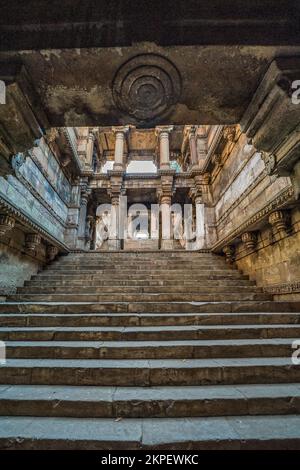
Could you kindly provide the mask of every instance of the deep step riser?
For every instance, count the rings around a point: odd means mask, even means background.
[[[102,274],[88,274],[82,275],[79,273],[59,275],[47,275],[43,273],[32,276],[32,280],[46,281],[51,280],[63,281],[67,282],[72,280],[76,281],[83,280],[84,282],[92,280],[99,281],[104,279],[107,281],[123,280],[128,281],[128,278],[133,282],[138,281],[167,281],[171,282],[176,281],[198,282],[202,281],[221,280],[225,281],[228,280],[248,280],[247,276],[239,275],[235,271],[231,274],[211,274],[211,271],[204,275],[198,275],[196,274],[192,276],[190,274],[176,275],[164,275],[164,276],[157,274],[133,275],[131,272],[130,277],[127,274],[121,273],[109,275],[106,272],[104,277]]]
[[[268,294],[256,293],[234,293],[210,294],[167,294],[145,294],[147,293],[135,294],[92,294],[19,294],[8,296],[8,299],[14,301],[52,302],[140,302],[150,302],[154,301],[161,302],[203,302],[242,301],[271,300],[272,296]]]
[[[274,328],[263,327],[261,328],[242,328],[215,329],[212,327],[207,330],[180,330],[142,331],[144,330],[130,332],[130,331],[78,331],[74,330],[68,331],[41,330],[33,331],[26,331],[26,329],[21,331],[0,331],[0,340],[5,341],[88,341],[165,341],[188,340],[238,339],[289,338],[297,338],[300,334],[300,325],[299,327],[283,328],[278,327]]]
[[[274,312],[300,312],[300,302],[253,302],[225,302],[213,303],[209,302],[202,304],[174,302],[156,302],[109,303],[64,303],[52,304],[40,302],[41,303],[0,303],[0,312],[5,313],[39,313],[43,314],[52,313],[67,313],[71,314],[88,313],[148,313],[168,313],[213,313]]]
[[[253,357],[254,348],[258,357],[290,357],[293,351],[290,344],[267,345],[257,346],[250,345],[202,346],[159,346],[147,347],[142,345],[139,347],[87,347],[80,346],[76,347],[46,346],[16,346],[10,347],[8,342],[6,349],[7,358],[14,359],[104,359],[178,359],[184,360],[189,359],[232,358],[240,356],[249,358]]]
[[[24,285],[27,287],[54,287],[56,286],[61,287],[63,286],[76,288],[81,287],[99,287],[112,286],[112,281],[103,281],[99,280],[89,281],[83,280],[71,280],[67,281],[63,280],[59,281],[53,280],[41,281],[43,280],[37,280],[25,281]],[[113,286],[124,286],[126,287],[131,286],[152,287],[150,286],[159,287],[164,286],[173,287],[180,286],[193,287],[196,285],[198,290],[199,283],[194,281],[189,281],[179,280],[175,281],[163,280],[150,281],[132,280],[123,280],[113,279]],[[238,286],[247,287],[255,285],[254,281],[229,279],[223,280],[206,280],[204,284],[204,278],[201,283],[202,286],[207,284],[210,288],[221,287],[225,287],[230,288],[234,286]]]
[[[69,294],[77,294],[79,291],[84,294],[102,294],[113,293],[111,294],[120,293],[143,293],[147,294],[156,293],[183,293],[188,294],[213,293],[218,294],[222,293],[227,294],[229,290],[235,289],[235,291],[243,293],[248,293],[250,292],[257,293],[261,290],[251,286],[222,286],[208,287],[200,285],[201,286],[194,285],[193,287],[183,286],[149,286],[145,287],[135,286],[131,287],[127,286],[114,286],[110,287],[106,286],[95,287],[85,286],[51,287],[46,284],[43,286],[38,287],[28,286],[18,289],[18,293],[35,294],[49,294],[54,293],[60,294],[64,293]]]
[[[300,381],[300,367],[291,364],[286,366],[262,365],[254,365],[234,367],[229,366],[203,367],[175,368],[171,365],[167,368],[154,368],[130,367],[97,368],[81,367],[56,367],[54,363],[51,367],[41,365],[33,368],[7,366],[0,368],[0,383],[42,385],[90,385],[113,386],[165,386],[169,385],[178,386],[196,385],[239,384],[289,383]]]
[[[296,324],[300,324],[300,314],[292,314],[285,313],[281,314],[259,314],[211,315],[172,315],[135,315],[129,316],[124,314],[120,315],[115,314],[99,315],[88,314],[84,315],[76,314],[71,315],[65,314],[60,315],[51,314],[47,315],[29,314],[0,314],[0,325],[3,327],[20,327],[24,326],[33,327],[51,327],[60,326],[71,327],[132,326],[173,326],[206,325],[241,325]]]
[[[7,416],[31,416],[87,418],[160,418],[224,416],[263,415],[282,414],[300,414],[300,398],[295,399],[291,396],[273,398],[252,398],[244,399],[231,398],[197,400],[181,399],[171,400],[158,399],[149,401],[145,400],[109,401],[75,401],[56,399],[25,401],[9,399],[0,399],[0,414]]]

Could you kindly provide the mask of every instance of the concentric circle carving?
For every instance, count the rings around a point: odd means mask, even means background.
[[[135,57],[123,64],[117,72],[113,82],[113,95],[115,103],[120,110],[139,120],[151,120],[164,114],[178,101],[181,91],[181,77],[176,67],[167,59],[161,56],[154,54],[144,54]]]

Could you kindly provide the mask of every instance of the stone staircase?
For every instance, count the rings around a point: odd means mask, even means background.
[[[0,339],[6,343],[7,361],[0,369],[0,449],[216,449],[263,448],[300,449],[300,367],[291,363],[292,342],[300,337],[300,302],[275,302],[244,276],[218,256],[207,253],[173,252],[146,252],[72,253],[57,260],[29,281],[4,303],[0,303]]]

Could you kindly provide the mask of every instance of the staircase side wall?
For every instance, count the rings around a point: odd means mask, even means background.
[[[226,154],[226,148],[222,157],[222,166],[213,170],[211,187],[215,209],[217,241],[213,247],[213,251],[221,252],[230,245],[238,268],[253,279],[268,292],[274,294],[276,299],[300,299],[300,212],[297,204],[291,179],[287,177],[268,176],[266,169],[260,153],[255,150],[253,146],[249,145],[244,134],[240,134],[230,152]],[[280,228],[278,224],[274,225],[272,216],[275,212],[284,222],[284,227]]]

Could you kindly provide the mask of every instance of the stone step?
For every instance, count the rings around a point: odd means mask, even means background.
[[[293,351],[292,343],[297,337],[286,339],[279,338],[273,339],[213,340],[175,341],[58,341],[54,340],[46,341],[6,341],[6,357],[16,359],[32,358],[41,359],[163,359],[180,359],[184,360],[193,359],[234,358],[250,358],[254,356],[261,357],[290,357]]]
[[[32,314],[28,313],[14,314],[0,314],[0,325],[4,327],[41,327],[45,326],[52,327],[63,327],[124,326],[169,326],[206,325],[260,325],[277,324],[281,325],[296,324],[300,324],[300,313],[282,313],[228,313],[218,314],[214,313],[204,314],[184,314],[180,313],[168,314],[119,314],[115,313],[99,314],[78,314],[74,313],[70,315],[66,313],[58,314],[49,313],[45,314]]]
[[[239,301],[235,302],[100,302],[24,302],[17,302],[9,301],[7,302],[0,302],[0,313],[34,313],[47,314],[52,313],[56,314],[63,313],[75,314],[98,313],[146,313],[150,314],[168,313],[230,313],[265,312],[269,313],[274,312],[300,312],[300,301],[247,301],[243,302]]]
[[[124,262],[100,261],[96,262],[88,259],[84,261],[77,262],[71,261],[59,261],[51,263],[45,268],[48,270],[52,268],[59,268],[63,267],[66,269],[74,268],[79,269],[90,269],[91,266],[94,269],[108,269],[106,268],[117,269],[129,268],[136,269],[153,269],[177,269],[179,270],[190,267],[197,269],[214,267],[224,268],[233,270],[235,268],[222,260],[198,261],[190,261],[185,264],[180,260],[169,261],[155,261],[135,260],[129,261],[124,259]]]
[[[170,250],[166,251],[158,250],[129,251],[90,251],[85,252],[77,253],[72,253],[72,252],[67,255],[62,255],[59,259],[63,260],[66,259],[84,259],[89,258],[114,260],[117,259],[143,259],[147,260],[158,259],[184,259],[188,260],[196,258],[203,259],[207,258],[212,259],[225,259],[225,257],[221,255],[218,255],[207,250],[202,252],[198,250]]]
[[[143,449],[150,450],[180,450],[185,449],[194,450],[255,450],[259,449],[268,450],[298,450],[300,446],[300,416],[295,415],[279,416],[262,416],[238,416],[195,418],[130,418],[121,420],[116,420],[101,418],[96,419],[92,418],[19,417],[4,416],[0,418],[0,445],[2,449],[13,450],[99,450],[113,450],[122,451]]]
[[[80,280],[67,280],[63,279],[59,281],[57,280],[40,280],[32,279],[32,280],[24,282],[24,286],[36,287],[51,286],[67,286],[71,287],[84,286],[92,286],[96,287],[107,286],[112,286],[112,281],[107,279],[101,280],[89,280],[84,279]],[[119,280],[113,279],[114,286],[165,286],[195,286],[195,281],[175,280],[171,281],[161,280],[140,280],[138,279],[134,280],[130,279],[124,280]],[[255,281],[235,279],[225,279],[223,280],[216,280],[202,281],[200,286],[207,285],[210,287],[243,286],[255,286]]]
[[[170,274],[166,275],[156,274],[146,274],[148,273],[137,275],[130,275],[122,273],[108,274],[98,273],[81,275],[80,273],[64,274],[47,274],[44,271],[32,276],[31,280],[53,280],[64,281],[79,280],[83,281],[98,280],[105,280],[109,281],[114,280],[127,281],[129,280],[133,282],[138,281],[147,281],[151,280],[160,281],[186,281],[190,282],[218,280],[248,280],[248,277],[240,274],[234,271],[228,274],[218,273],[211,273],[211,271],[207,271],[207,273],[203,275],[194,274],[192,277],[190,274]]]
[[[220,384],[224,385],[237,384],[291,383],[300,381],[300,365],[293,365],[290,357],[273,358],[243,358],[191,359],[184,360],[172,359],[152,359],[148,360],[136,359],[119,359],[115,360],[107,359],[8,359],[5,364],[0,367],[0,384],[49,385],[80,385],[123,386],[152,386],[215,385]]]
[[[217,294],[219,293],[191,293],[193,294],[185,293],[144,293],[124,294],[120,293],[116,294],[93,294],[73,293],[67,294],[63,293],[59,294],[28,294],[24,293],[11,295],[7,297],[9,300],[20,301],[43,302],[118,302],[141,302],[145,303],[150,302],[197,302],[252,301],[272,300],[272,296],[266,293],[248,292],[239,292],[230,290],[232,292]]]
[[[96,419],[92,418],[20,417],[5,416],[0,418],[0,445],[2,449],[17,450],[44,449],[63,450],[136,450],[140,449],[165,450],[180,450],[185,449],[194,450],[255,450],[259,449],[270,450],[297,450],[300,446],[300,417],[296,415],[278,416],[238,416],[198,418],[143,418],[116,420],[101,418]]]
[[[206,253],[200,254],[196,253],[187,255],[167,256],[154,256],[153,253],[142,256],[130,255],[126,256],[126,255],[117,256],[109,253],[108,255],[102,254],[98,255],[95,253],[87,253],[83,256],[75,257],[71,255],[65,256],[60,257],[53,261],[55,263],[62,262],[60,263],[77,262],[85,262],[88,260],[98,262],[111,262],[109,263],[118,262],[134,262],[132,261],[141,262],[174,262],[178,261],[195,262],[207,261],[214,262],[226,262],[225,256],[214,255]]]
[[[81,418],[141,418],[145,417],[160,418],[226,416],[253,415],[286,415],[300,413],[300,383],[295,384],[235,385],[168,387],[134,387],[55,386],[7,385],[0,386],[0,414],[6,416],[66,417]]]
[[[131,266],[125,265],[121,267],[119,266],[114,266],[110,265],[106,267],[101,265],[90,265],[90,264],[84,267],[74,265],[66,266],[62,265],[50,266],[42,271],[48,274],[57,272],[62,273],[73,273],[78,271],[82,274],[109,273],[113,274],[120,271],[133,274],[140,274],[141,271],[151,274],[162,274],[166,273],[182,274],[197,273],[201,274],[207,272],[218,272],[226,274],[234,270],[227,267],[229,266],[203,265],[201,267],[189,266],[185,266],[181,264],[181,266],[165,266],[153,267],[146,264],[139,266]]]
[[[17,288],[17,292],[21,294],[73,294],[77,295],[78,293],[83,294],[126,294],[130,293],[137,294],[143,293],[147,294],[166,293],[170,294],[177,293],[198,295],[202,293],[205,294],[220,294],[224,293],[227,294],[233,290],[240,293],[258,293],[263,291],[255,286],[228,285],[224,286],[213,286],[200,284],[199,286],[195,284],[192,286],[181,285],[175,286],[134,286],[136,285],[126,286],[113,285],[107,286],[92,286],[88,285],[74,286],[51,286],[45,283],[40,286],[29,285]]]
[[[250,338],[254,339],[281,338],[296,338],[300,333],[300,325],[193,325],[185,326],[182,325],[178,326],[150,326],[100,327],[27,327],[23,328],[11,327],[0,327],[0,340],[5,341],[95,341],[108,340],[115,341],[157,341],[196,340],[235,339],[243,339]]]

